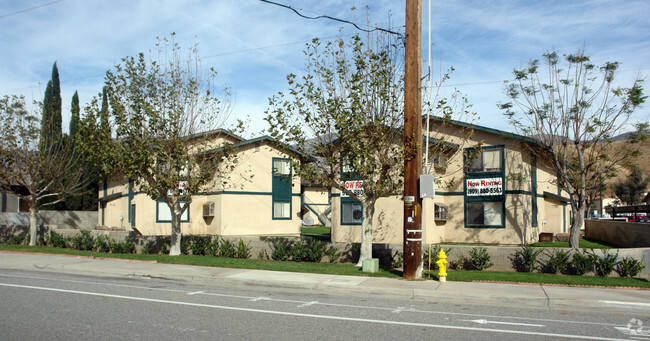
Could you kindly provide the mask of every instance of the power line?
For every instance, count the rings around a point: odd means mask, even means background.
[[[47,6],[60,2],[65,1],[63,0],[58,0],[56,1],[55,1],[44,4],[30,8],[7,14],[3,15],[0,16],[0,20],[1,19],[18,14],[26,12],[37,9],[43,7]]]
[[[361,31],[371,33],[369,32],[379,31],[399,36],[403,41],[404,35],[398,32],[382,28],[376,27],[372,29],[365,29],[358,26],[357,24],[350,21],[333,17],[326,15],[321,15],[313,17],[307,16],[301,13],[296,9],[290,6],[267,0],[259,0],[259,1],[278,6],[289,9],[298,15],[303,18],[312,20],[323,19],[328,19],[339,22],[351,25],[357,29]]]

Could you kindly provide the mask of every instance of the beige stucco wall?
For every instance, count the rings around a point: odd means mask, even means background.
[[[423,243],[476,243],[509,245],[536,242],[540,232],[562,232],[563,212],[567,207],[555,199],[542,198],[543,191],[557,194],[553,172],[540,160],[536,160],[538,223],[536,227],[532,227],[532,170],[530,154],[523,146],[520,140],[482,131],[475,131],[472,140],[463,144],[461,137],[462,131],[448,130],[443,140],[461,145],[460,150],[447,160],[447,168],[435,168],[436,184],[436,198],[423,200]],[[481,141],[484,146],[504,146],[505,172],[505,228],[465,228],[464,180],[463,159],[464,148],[474,147],[477,141]],[[373,222],[373,240],[377,243],[402,243],[403,203],[398,196],[392,198],[380,199]],[[340,225],[340,199],[337,191],[333,189],[332,208],[332,237],[334,242],[360,242],[361,225]],[[435,203],[447,206],[449,211],[449,218],[446,222],[433,220]],[[547,223],[543,224],[545,218]]]
[[[303,206],[302,213],[302,219],[304,220],[310,217],[313,219],[315,225],[319,225],[323,224],[326,226],[331,226],[331,221],[327,218],[331,216],[331,208],[329,191],[321,186],[306,185],[308,186],[303,186],[302,201]],[[324,222],[320,221],[319,216],[324,220]]]
[[[210,189],[193,197],[189,209],[189,223],[181,223],[182,234],[210,235],[300,235],[300,183],[298,178],[292,178],[292,194],[291,219],[272,220],[272,161],[274,157],[286,159],[286,155],[267,142],[263,141],[237,148],[237,165],[225,178],[215,180]],[[166,235],[170,233],[171,222],[156,222],[156,202],[136,188],[132,203],[136,205],[135,227],[144,235]],[[107,202],[104,214],[104,225],[129,227],[128,218],[128,183],[124,181],[111,181],[108,187],[106,195],[121,193],[122,195]],[[203,205],[209,202],[215,202],[215,217],[203,217]],[[102,188],[100,197],[105,196]],[[120,221],[120,216],[124,217],[123,222]],[[226,184],[221,184],[224,179]]]

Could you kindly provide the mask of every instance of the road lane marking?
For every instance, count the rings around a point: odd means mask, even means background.
[[[487,318],[493,318],[552,323],[577,324],[586,325],[609,326],[620,326],[620,323],[605,323],[582,321],[561,320],[533,318],[514,316],[505,316],[481,314],[459,313],[455,312],[419,310],[415,309],[408,312],[431,314],[432,315],[442,315],[465,316]],[[36,279],[64,282],[86,284],[91,284],[103,286],[109,286],[139,289],[168,292],[187,293],[187,290],[170,289],[162,288],[154,288],[143,286],[97,282],[44,277],[7,274],[0,273],[0,276],[19,278]],[[319,302],[312,305],[316,305],[347,308],[389,311],[394,312],[395,308],[389,308],[370,306],[355,305],[332,303]],[[201,294],[202,295],[219,297],[243,299],[255,302],[262,299],[258,297],[213,293],[206,292]],[[293,300],[279,299],[264,297],[263,299],[268,301],[288,303],[304,304],[310,302]]]
[[[368,319],[347,317],[310,314],[248,308],[215,305],[148,298],[132,296],[117,295],[84,291],[32,286],[0,283],[0,286],[16,288],[55,292],[62,293],[129,300],[145,302],[187,306],[225,310],[249,312],[274,315],[298,317],[354,322],[405,326],[424,327],[438,329],[446,329],[511,334],[539,336],[561,338],[585,339],[590,340],[623,340],[625,339],[608,338],[592,336],[573,335],[511,330],[503,329],[492,329],[473,327],[454,326],[409,322]]]
[[[461,321],[465,321],[472,322],[480,324],[498,324],[507,325],[524,326],[541,327],[545,327],[545,325],[534,324],[518,323],[509,322],[491,321],[484,319],[478,319],[476,320],[459,320]]]

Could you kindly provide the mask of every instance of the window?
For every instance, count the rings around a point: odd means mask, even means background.
[[[361,224],[363,219],[363,212],[361,203],[351,202],[343,202],[341,206],[342,210],[341,221],[342,224]]]
[[[291,219],[292,189],[291,174],[291,160],[283,158],[274,158],[272,162],[272,168],[273,172],[272,179],[272,219]]]
[[[488,146],[482,148],[482,150],[471,149],[466,149],[466,160],[469,160],[465,175],[465,191],[464,195],[465,203],[465,227],[470,228],[505,228],[505,188],[504,151],[504,146]]]
[[[286,159],[274,159],[273,162],[273,171],[274,175],[281,176],[287,176],[291,174],[291,167],[290,160]]]
[[[131,209],[130,215],[130,219],[131,227],[135,227],[136,217],[136,204],[131,204],[130,211]]]
[[[434,204],[434,220],[441,220],[445,221],[449,219],[448,207],[445,205],[439,204],[435,203],[437,204]]]
[[[468,227],[503,227],[503,206],[502,202],[468,202],[466,205],[467,209],[467,213],[466,215],[467,219],[466,223]]]
[[[276,219],[290,219],[290,211],[291,203],[289,202],[285,202],[275,201],[273,204],[273,218]]]
[[[156,222],[159,223],[168,222],[172,222],[172,215],[171,211],[169,207],[165,201],[161,199],[156,201]],[[188,207],[181,216],[181,222],[189,222],[189,214],[190,208]],[[186,204],[184,201],[181,201],[181,207]]]
[[[503,149],[484,148],[482,152],[471,152],[478,155],[473,155],[468,168],[468,173],[485,172],[498,172],[502,171],[502,157]]]

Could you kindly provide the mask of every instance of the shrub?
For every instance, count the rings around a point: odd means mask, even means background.
[[[93,250],[95,246],[95,239],[89,230],[80,230],[80,233],[76,234],[72,239],[73,248],[77,250],[85,250],[83,251]]]
[[[268,260],[269,258],[266,249],[261,249],[258,253],[258,259],[263,260]]]
[[[608,249],[604,249],[602,257],[600,257],[592,251],[591,256],[593,260],[594,264],[594,268],[597,275],[604,277],[609,276],[614,269],[617,263],[618,257],[618,251],[614,254],[610,254]]]
[[[251,247],[249,246],[250,244],[250,240],[248,243],[244,243],[244,242],[240,237],[238,244],[237,243],[236,256],[238,258],[245,259],[249,258],[250,254]]]
[[[306,257],[306,250],[305,246],[302,242],[295,243],[289,246],[290,250],[289,252],[290,254],[290,258],[294,261],[298,262],[303,261]]]
[[[437,262],[438,258],[438,255],[443,247],[437,244],[431,248],[431,253],[427,247],[423,254],[423,267],[429,270],[437,270],[438,268]],[[449,248],[445,252],[448,258],[453,248]],[[447,267],[450,267],[449,262]],[[430,260],[430,265],[429,263]]]
[[[567,270],[570,260],[571,255],[571,251],[562,249],[555,249],[550,253],[546,255],[549,257],[548,261],[542,270],[547,273],[553,274],[557,274],[559,272],[563,273],[567,272]]]
[[[152,250],[150,245],[149,244],[145,244],[147,245],[142,246],[141,250],[141,254],[151,254]]]
[[[191,236],[188,238],[190,243],[189,248],[192,252],[192,255],[203,255],[210,254],[211,244],[210,237],[206,236]]]
[[[403,263],[403,253],[399,251],[395,251],[395,252],[391,257],[392,264],[391,264],[393,268],[397,268],[402,267]]]
[[[190,235],[188,236],[184,236],[186,237],[181,236],[181,254],[186,255],[190,254],[189,253],[190,248],[193,242],[192,237],[194,236]]]
[[[206,255],[214,256],[218,256],[219,252],[219,242],[220,238],[216,235],[209,244],[205,252]]]
[[[220,257],[235,258],[236,256],[236,251],[235,247],[233,243],[226,239],[222,239],[222,243],[219,247],[219,251],[218,253]]]
[[[644,260],[638,260],[628,256],[629,257],[623,257],[617,264],[617,271],[621,277],[634,277],[638,275],[645,267]]]
[[[331,246],[331,247],[324,252],[326,254],[328,258],[330,263],[334,263],[337,262],[340,257],[342,253],[339,248]]]
[[[495,265],[491,262],[491,258],[486,248],[473,248],[469,253],[469,257],[462,257],[462,268],[465,270],[483,270]]]
[[[57,231],[50,230],[48,236],[47,234],[46,239],[45,241],[47,246],[62,248],[66,248],[67,246],[67,240],[63,235],[56,232]]]
[[[96,249],[98,252],[109,253],[111,250],[110,245],[110,241],[109,236],[101,234],[103,235],[99,235],[96,239],[95,246],[96,244]]]
[[[291,252],[291,248],[289,244],[282,242],[272,242],[268,244],[271,251],[271,259],[278,261],[286,261],[292,256]]]
[[[323,242],[314,238],[309,238],[305,240],[304,251],[304,255],[303,260],[310,262],[320,262],[322,258],[325,253],[326,248]]]
[[[576,275],[581,276],[593,270],[594,266],[594,258],[585,251],[581,252],[574,252],[571,263],[573,272]]]
[[[135,244],[133,239],[131,236],[127,236],[129,237],[126,237],[124,242],[120,242],[116,240],[111,238],[108,243],[111,253],[133,253],[135,250]]]
[[[5,243],[17,245],[26,243],[29,239],[29,234],[25,235],[11,235],[6,238]]]
[[[532,247],[528,245],[524,245],[521,249],[515,252],[514,259],[512,259],[514,266],[517,271],[524,272],[532,272],[537,269],[537,257],[544,249]]]
[[[135,253],[135,242],[133,237],[129,235],[129,236],[125,238],[125,240],[122,244],[122,253],[128,253],[130,254]]]

